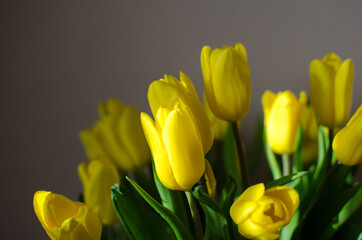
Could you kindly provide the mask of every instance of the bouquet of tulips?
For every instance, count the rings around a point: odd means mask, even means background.
[[[310,97],[303,91],[298,98],[290,91],[275,93],[266,90],[261,100],[264,111],[264,120],[257,123],[251,147],[247,152],[239,134],[242,118],[248,113],[250,105],[250,71],[244,46],[238,42],[234,47],[226,46],[220,49],[212,49],[206,45],[201,52],[201,66],[205,88],[203,104],[196,92],[192,82],[186,74],[180,71],[179,79],[166,74],[163,79],[152,82],[148,91],[148,98],[153,117],[145,113],[139,114],[135,108],[125,105],[119,99],[112,99],[98,105],[99,119],[93,127],[80,132],[80,137],[90,163],[80,163],[78,170],[79,176],[84,188],[78,201],[73,201],[62,195],[45,191],[37,191],[34,196],[34,210],[41,224],[51,239],[92,239],[96,240],[141,239],[193,240],[223,239],[362,239],[362,189],[356,178],[362,158],[362,104],[350,118],[353,77],[353,62],[349,59],[343,61],[334,53],[327,54],[322,60],[316,59],[310,63]],[[248,177],[266,160],[270,169],[269,176],[252,185]]]

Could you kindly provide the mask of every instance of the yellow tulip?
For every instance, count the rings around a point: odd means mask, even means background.
[[[333,143],[333,151],[334,149],[336,159],[340,161],[343,165],[353,166],[362,163],[362,120],[362,104],[360,106],[351,118],[345,127],[338,132],[334,138]]]
[[[102,157],[108,158],[120,169],[124,171],[132,171],[143,168],[149,163],[150,159],[149,150],[144,136],[139,118],[139,114],[136,109],[131,106],[125,106],[122,102],[117,99],[111,99],[106,103],[100,103],[98,109],[99,110],[100,120],[95,124],[93,128],[81,131],[80,136],[85,150],[90,160]]]
[[[230,215],[233,220],[238,226],[239,233],[249,239],[264,239],[262,240],[276,239],[280,237],[280,228],[288,224],[298,207],[299,203],[299,194],[292,188],[281,186],[274,187],[266,190],[264,184],[260,183],[252,186],[245,190],[233,204],[230,209]]]
[[[307,96],[306,96],[303,91],[303,94],[301,94],[300,98],[304,98],[303,102],[306,102],[306,103],[302,108],[300,119],[301,124],[303,132],[302,158],[303,163],[306,164],[310,163],[311,161],[316,160],[318,153],[318,124],[313,111],[310,105],[307,104]]]
[[[188,190],[199,181],[205,170],[205,163],[203,147],[200,133],[196,120],[190,108],[180,99],[177,99],[172,107],[160,106],[155,116],[155,122],[151,117],[145,113],[141,113],[141,120],[145,135],[153,156],[156,172],[160,180],[166,188],[177,190]]]
[[[204,81],[206,97],[212,111],[217,117],[226,121],[236,122],[242,118],[249,111],[251,95],[250,92],[250,70],[247,61],[247,56],[246,51],[243,45],[237,42],[234,47],[226,46],[220,49],[217,48],[213,50],[208,46],[203,47],[201,54],[201,65]]]
[[[293,93],[289,91],[281,92],[276,95],[269,90],[264,93],[262,99],[262,103],[264,111],[264,123],[266,127],[267,135],[267,140],[273,151],[279,154],[289,154],[293,152],[297,130],[299,122],[300,114],[303,105],[305,104],[306,98],[302,97],[305,93],[301,92],[301,97],[299,102]]]
[[[164,75],[164,79],[162,79],[152,82],[149,87],[148,93],[148,97],[149,103],[153,116],[156,116],[159,108],[165,106],[172,106],[177,99],[181,99],[184,103],[188,105],[192,112],[194,116],[196,123],[201,135],[204,152],[207,153],[210,149],[213,143],[214,138],[210,123],[206,113],[200,100],[190,79],[187,75],[180,71],[180,81],[176,78],[170,75]]]
[[[310,76],[310,95],[312,108],[313,108],[317,119],[320,124],[331,129],[344,126],[349,117],[350,112],[352,95],[353,76],[354,72],[352,59],[348,59],[343,62],[341,60],[336,54],[331,53],[324,56],[323,60],[316,59],[311,62],[309,70]]]
[[[72,201],[62,195],[53,193],[46,191],[37,191],[34,195],[33,205],[36,214],[43,227],[46,231],[49,237],[53,240],[77,240],[81,239],[88,240],[98,240],[101,238],[102,226],[100,221],[94,212],[83,203]]]
[[[118,219],[116,213],[114,209],[113,204],[111,197],[111,187],[120,181],[120,176],[118,172],[116,167],[111,163],[97,160],[93,160],[88,164],[84,162],[78,166],[78,173],[81,181],[83,185],[83,189],[84,201],[87,206],[91,207],[93,211],[97,214],[103,225],[111,225],[117,223]]]
[[[213,198],[215,198],[216,190],[216,186],[217,184],[212,167],[208,160],[205,160],[205,176],[206,184],[208,192],[209,195]]]

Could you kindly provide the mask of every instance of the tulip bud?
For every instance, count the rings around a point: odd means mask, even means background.
[[[97,160],[93,160],[88,164],[84,162],[78,166],[78,173],[81,181],[83,185],[84,193],[84,201],[86,205],[92,208],[101,221],[103,225],[112,225],[118,222],[118,218],[114,209],[113,204],[111,197],[111,187],[120,181],[120,177],[118,172],[116,168],[112,163],[108,162],[104,162]]]
[[[249,111],[251,95],[250,94],[250,70],[247,61],[247,56],[246,51],[243,45],[237,42],[234,47],[226,46],[220,49],[216,49],[212,50],[209,46],[205,46],[202,50],[201,55],[201,65],[204,81],[206,97],[212,111],[217,117],[226,121],[236,122],[242,118]]]
[[[276,239],[280,237],[280,233],[279,229],[288,224],[293,216],[299,204],[299,194],[292,188],[281,186],[274,187],[266,190],[264,184],[260,183],[252,186],[245,190],[233,204],[230,209],[230,215],[233,220],[238,226],[239,233],[249,239]]]
[[[340,161],[343,165],[353,166],[362,163],[362,105],[361,105],[354,114],[349,121],[346,126],[339,131],[334,138],[333,143],[333,151],[334,149],[336,159]]]
[[[34,195],[33,205],[36,214],[43,227],[46,231],[49,237],[53,240],[66,240],[71,239],[98,240],[101,238],[102,226],[100,221],[94,212],[83,203],[72,201],[62,195],[44,191],[37,191]]]
[[[148,93],[148,97],[149,103],[153,116],[156,116],[159,108],[163,106],[172,106],[177,99],[181,99],[186,105],[188,105],[194,117],[201,136],[204,152],[207,153],[210,149],[213,143],[214,138],[210,123],[206,113],[200,100],[191,81],[187,75],[180,71],[180,82],[174,77],[170,75],[165,75],[164,78],[157,81],[152,82],[149,88]]]
[[[305,103],[306,99],[305,97],[301,97],[299,103],[294,94],[289,91],[283,92],[276,95],[270,91],[266,91],[262,98],[262,103],[265,117],[264,120],[267,132],[267,140],[273,151],[279,154],[289,154],[293,152],[294,148],[298,124],[299,124],[300,113],[302,109],[302,107]],[[306,93],[301,92],[301,96]]]
[[[141,113],[141,121],[147,141],[150,147],[153,156],[156,172],[160,180],[165,187],[175,190],[188,190],[199,181],[205,170],[205,162],[202,142],[196,118],[190,108],[180,99],[177,99],[172,107],[160,106],[155,116],[155,122],[151,117],[145,113]]]
[[[311,62],[309,70],[310,76],[310,92],[311,104],[317,119],[320,124],[329,128],[341,127],[347,122],[350,112],[352,95],[353,75],[353,63],[351,59],[348,59],[343,62],[341,60],[336,54],[331,53],[324,56],[323,60],[316,59]]]
[[[136,109],[130,106],[126,106],[117,99],[111,99],[106,103],[99,103],[99,111],[100,119],[93,128],[81,131],[80,136],[85,150],[90,161],[91,160],[102,157],[110,159],[117,167],[123,171],[132,171],[143,168],[149,163],[150,159],[149,150],[144,136],[139,118],[139,114]]]

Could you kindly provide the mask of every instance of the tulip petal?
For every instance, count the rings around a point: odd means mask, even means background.
[[[176,109],[169,116],[164,127],[162,138],[166,147],[169,159],[176,182],[184,189],[187,190],[191,188],[201,177],[205,170],[205,163],[203,150],[201,139],[197,127],[192,119],[193,117],[186,111],[182,109]]]
[[[310,96],[311,104],[314,110],[315,115],[320,123],[321,124],[328,127],[334,127],[334,101],[335,103],[334,94],[334,79],[335,75],[327,65],[321,60],[315,59],[310,64],[309,72],[310,76]]]
[[[164,186],[170,189],[177,190],[184,190],[176,181],[174,177],[173,173],[166,150],[165,146],[162,140],[158,129],[156,129],[155,124],[151,117],[145,113],[141,113],[141,122],[144,132],[147,141],[152,153],[157,174],[157,175]]]
[[[231,206],[230,211],[230,215],[233,220],[236,224],[238,224],[244,221],[248,218],[249,218],[251,213],[260,206],[254,201],[249,201],[243,200],[241,201],[237,201]]]
[[[348,59],[344,61],[336,75],[335,82],[335,93],[334,91],[335,99],[334,105],[335,111],[335,126],[340,127],[344,125],[348,120],[349,114],[350,114],[352,94],[353,80],[354,71],[353,70],[353,63],[351,59]]]
[[[54,239],[56,239],[56,237],[49,228],[45,220],[44,211],[45,211],[44,204],[47,198],[47,196],[52,192],[46,191],[37,191],[34,195],[33,204],[34,210],[42,226],[47,233],[49,237],[53,240]]]
[[[244,45],[240,44],[242,43],[238,43],[234,45],[235,50],[236,50],[246,64],[247,61],[247,53],[245,48]]]
[[[283,186],[278,186],[276,187],[270,188],[266,190],[265,195],[266,196],[268,196],[273,197],[282,201],[285,205],[288,211],[291,215],[292,216],[298,207],[299,205],[299,196],[297,192],[292,188],[287,187]]]
[[[264,114],[264,123],[266,126],[271,110],[272,106],[276,98],[276,94],[268,90],[263,94],[262,99],[262,103]]]
[[[342,129],[338,132],[334,138],[333,143],[333,149],[335,153],[336,158],[343,164],[349,166],[353,166],[358,164],[362,162],[362,147],[361,149],[362,142],[362,138],[360,133],[362,132],[362,105],[361,105],[354,114],[351,119],[348,123],[347,126]]]

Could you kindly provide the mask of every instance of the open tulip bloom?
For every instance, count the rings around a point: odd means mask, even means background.
[[[83,188],[78,201],[73,201],[62,195],[45,191],[36,191],[33,202],[35,213],[48,236],[54,240],[114,240],[163,239],[167,240],[260,239],[362,239],[362,188],[356,175],[361,175],[362,155],[362,104],[350,118],[354,71],[352,59],[343,61],[334,53],[327,54],[322,60],[316,59],[310,62],[310,99],[303,90],[297,98],[290,90],[273,93],[267,89],[261,99],[264,112],[264,121],[258,120],[250,149],[246,149],[239,134],[242,118],[249,112],[251,93],[251,75],[245,47],[239,43],[213,49],[207,46],[202,49],[200,59],[205,88],[203,105],[190,78],[181,71],[179,79],[168,74],[150,84],[147,96],[152,114],[142,113],[114,98],[98,105],[99,119],[93,127],[80,131],[80,139],[90,163],[79,164],[78,171]],[[249,176],[262,166],[262,159],[267,159],[268,175],[250,181]]]

